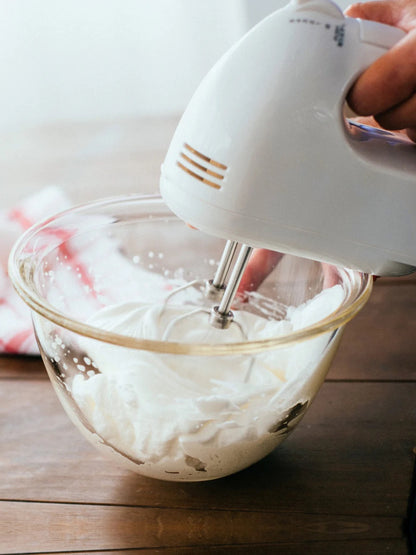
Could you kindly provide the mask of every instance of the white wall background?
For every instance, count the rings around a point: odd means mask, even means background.
[[[60,121],[86,121],[146,115],[178,114],[182,112],[195,88],[205,73],[226,49],[262,17],[285,4],[287,0],[0,0],[0,129],[12,129]],[[341,0],[340,5],[344,8],[348,2]]]

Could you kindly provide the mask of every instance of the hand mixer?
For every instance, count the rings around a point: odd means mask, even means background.
[[[230,307],[252,248],[260,247],[310,258],[378,275],[403,275],[416,269],[416,220],[414,213],[416,198],[416,146],[396,134],[356,124],[344,116],[346,95],[358,75],[404,36],[402,30],[374,22],[345,17],[340,9],[329,0],[292,0],[287,6],[264,19],[236,44],[209,72],[195,93],[178,126],[162,166],[161,193],[167,204],[180,218],[204,232],[230,240],[221,266],[228,268],[238,241],[243,245],[221,302],[212,312],[211,323],[219,328],[226,328],[232,320]],[[225,274],[214,287],[222,291]]]

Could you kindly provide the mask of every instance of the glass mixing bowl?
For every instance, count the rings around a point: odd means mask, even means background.
[[[372,278],[361,273],[286,255],[282,257],[256,291],[248,292],[234,305],[236,321],[227,331],[212,329],[207,312],[212,303],[205,293],[204,280],[212,278],[225,242],[189,228],[171,213],[159,196],[133,196],[100,201],[71,209],[33,227],[21,237],[10,254],[9,273],[16,290],[32,310],[35,331],[43,361],[60,402],[77,428],[102,452],[140,474],[166,480],[196,481],[218,478],[243,469],[270,453],[297,425],[320,388],[339,343],[344,325],[363,307],[371,292]],[[165,339],[159,328],[173,317],[177,319]],[[172,295],[165,304],[166,296],[190,281],[194,284]],[[182,319],[184,309],[191,313]]]

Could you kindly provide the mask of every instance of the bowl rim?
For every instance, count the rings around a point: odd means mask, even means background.
[[[74,333],[103,342],[133,349],[169,354],[200,356],[217,356],[247,354],[252,354],[284,347],[336,330],[350,321],[365,305],[371,294],[373,283],[373,276],[354,270],[344,269],[337,267],[338,271],[348,272],[352,276],[361,278],[363,284],[360,291],[352,301],[346,305],[342,305],[328,316],[312,325],[290,333],[267,339],[232,343],[215,344],[175,342],[136,338],[95,327],[65,314],[43,299],[37,292],[35,286],[31,286],[27,278],[27,264],[32,255],[24,248],[42,229],[60,218],[74,214],[82,214],[94,209],[136,202],[154,201],[163,203],[167,209],[160,194],[145,195],[134,194],[130,195],[114,196],[78,204],[68,209],[59,212],[33,225],[18,238],[11,249],[8,262],[9,277],[17,293],[35,314],[42,316],[51,322]]]

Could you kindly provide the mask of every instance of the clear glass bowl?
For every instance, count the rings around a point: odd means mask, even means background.
[[[285,255],[261,285],[237,304],[236,316],[241,316],[242,326],[232,325],[228,334],[220,330],[211,333],[205,312],[193,315],[175,325],[167,340],[158,335],[155,324],[176,310],[211,307],[201,284],[213,276],[225,242],[189,228],[169,211],[160,196],[133,196],[100,201],[71,209],[33,227],[21,237],[10,254],[9,273],[17,291],[32,310],[35,331],[44,364],[61,403],[76,426],[102,452],[140,474],[166,480],[196,481],[218,478],[243,469],[270,453],[297,425],[320,388],[339,343],[344,325],[364,306],[371,292],[372,278],[361,273]],[[162,302],[169,292],[192,280],[203,280],[173,296],[165,307]],[[145,322],[154,306],[158,315]]]

